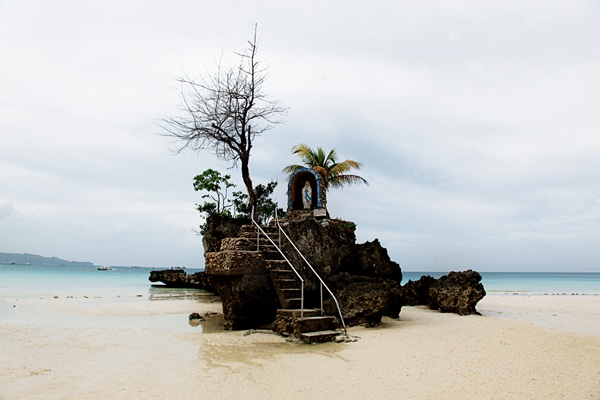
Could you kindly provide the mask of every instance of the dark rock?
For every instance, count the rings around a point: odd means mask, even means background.
[[[215,291],[211,280],[211,276],[203,272],[199,272],[189,275],[182,269],[167,269],[165,270],[154,270],[150,272],[149,281],[152,282],[159,282],[164,283],[167,287],[180,288],[195,288],[202,289],[214,292]]]
[[[223,308],[223,324],[225,329],[238,330],[256,328],[271,324],[279,306],[277,297],[272,285],[270,278],[267,274],[258,275],[249,274],[238,276],[214,276],[215,288],[222,302]]]
[[[382,247],[378,239],[375,239],[374,241],[356,245],[355,248],[355,254],[348,265],[347,272],[357,275],[390,279],[399,283],[402,279],[402,274],[399,265],[391,260],[386,249]]]
[[[194,312],[189,315],[189,325],[194,326],[194,327],[199,325],[206,320],[198,313]]]
[[[400,265],[391,261],[386,250],[376,238],[373,242],[366,242],[362,244],[355,244],[355,223],[338,219],[318,221],[314,219],[310,219],[288,222],[286,214],[286,230],[291,238],[323,279],[327,282],[330,277],[343,273],[368,278],[378,278],[394,280],[399,287],[402,277]],[[288,246],[284,242],[284,246],[294,265],[305,265],[304,261]],[[318,279],[308,276],[308,290],[319,288]]]
[[[436,280],[430,276],[423,276],[417,281],[410,281],[401,288],[401,292],[402,300],[405,305],[426,305],[431,309],[454,313],[461,315],[479,314],[476,310],[476,305],[486,294],[485,290],[481,281],[481,276],[478,272],[471,270],[460,272],[451,272],[447,275],[443,276]]]
[[[402,299],[399,287],[402,275],[398,264],[390,260],[387,252],[377,240],[356,245],[355,223],[338,219],[314,218],[312,212],[299,211],[288,213],[281,222],[284,229],[314,269],[339,299],[343,314],[348,326],[360,324],[370,326],[380,323],[382,316],[398,317],[402,304]],[[251,238],[255,231],[251,226],[241,227],[237,220],[220,216],[208,220],[204,239],[206,274],[210,276],[209,282],[222,300],[224,325],[228,329],[249,329],[261,327],[274,321],[278,308],[283,308],[269,274],[275,263],[271,254],[256,251],[256,240]],[[305,308],[320,308],[320,282],[303,259],[290,244],[284,241],[281,247],[294,266],[299,269],[304,279]],[[339,317],[335,303],[325,290],[325,302],[323,307],[328,315]],[[282,330],[289,330],[285,326],[290,322],[282,322]],[[276,227],[271,223],[271,230],[276,233]]]
[[[479,314],[476,310],[476,305],[486,294],[485,290],[481,281],[481,276],[478,272],[471,270],[460,272],[451,272],[447,275],[441,277],[430,285],[429,292],[430,303],[427,305],[432,309],[438,309],[442,312],[449,312],[461,315]]]
[[[431,285],[436,279],[428,275],[426,275],[421,277],[418,281],[414,281],[410,280],[404,285],[401,288],[402,297],[404,305],[410,306],[425,305],[429,304],[429,289]]]
[[[190,321],[194,320],[198,320],[202,321],[205,319],[198,313],[194,312],[189,315],[189,319]]]
[[[205,253],[219,251],[221,246],[221,240],[225,238],[233,238],[239,236],[240,230],[243,225],[251,224],[251,220],[244,218],[233,218],[216,214],[215,214],[208,217],[205,228],[202,241]]]
[[[165,270],[154,270],[150,272],[149,282],[161,282],[170,287],[189,287],[190,284],[188,280],[187,274],[184,270],[180,269],[169,269]]]
[[[400,288],[398,282],[392,279],[386,279],[352,275],[348,273],[341,273],[330,279],[328,284],[337,297],[346,324],[350,326],[359,325],[371,327],[381,323],[382,316],[388,316],[392,318],[398,318],[402,305],[402,300]],[[330,315],[338,315],[337,308],[334,301],[329,298],[325,303],[325,312]]]

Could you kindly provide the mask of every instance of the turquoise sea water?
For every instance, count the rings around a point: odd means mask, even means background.
[[[178,290],[171,290],[154,285],[148,280],[151,268],[115,267],[108,271],[100,271],[95,267],[42,266],[30,265],[0,265],[0,298],[8,298],[68,296],[82,297],[123,298],[145,298],[165,295]],[[200,270],[188,269],[187,273],[193,273]]]
[[[174,291],[154,285],[148,279],[151,269],[147,268],[114,267],[109,271],[100,271],[93,267],[42,266],[28,265],[0,265],[0,297],[5,299],[26,297],[81,296],[112,298],[116,301],[120,298],[138,298],[143,299],[167,296]],[[600,295],[600,273],[538,272],[481,272],[483,284],[488,295],[501,294],[549,294],[572,295]],[[402,285],[409,280],[417,280],[425,274],[438,278],[447,272],[419,272],[403,271]],[[199,270],[188,269],[187,273],[193,273]]]

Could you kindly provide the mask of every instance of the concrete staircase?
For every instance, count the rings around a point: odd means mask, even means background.
[[[241,227],[241,239],[245,242],[254,242],[254,249],[262,253],[265,260],[266,267],[269,273],[282,308],[277,310],[276,325],[286,324],[286,332],[306,343],[321,343],[333,340],[342,333],[337,330],[338,324],[337,318],[333,316],[324,316],[321,309],[303,309],[301,283],[296,274],[275,246],[262,234],[257,238],[257,229],[251,225]],[[279,232],[276,225],[271,224],[262,228],[274,243],[278,243]]]

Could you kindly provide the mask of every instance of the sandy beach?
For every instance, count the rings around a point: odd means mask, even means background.
[[[507,296],[486,296],[478,305],[481,316],[461,316],[445,314],[419,307],[403,307],[399,321],[385,318],[381,326],[374,328],[352,327],[348,335],[358,338],[357,342],[308,345],[292,343],[267,331],[222,331],[219,316],[210,317],[201,327],[189,326],[187,316],[192,312],[221,312],[220,303],[206,300],[121,301],[113,304],[77,299],[45,299],[16,302],[0,301],[0,399],[199,399],[269,399],[273,398],[390,399],[600,399],[600,296]]]

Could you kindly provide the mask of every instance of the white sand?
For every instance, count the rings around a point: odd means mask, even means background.
[[[219,303],[198,303],[188,300],[133,302],[110,305],[60,299],[54,303],[48,299],[35,304],[0,304],[0,399],[236,399],[306,398],[361,399],[600,399],[600,296],[487,296],[477,308],[485,315],[463,317],[435,312],[419,307],[403,307],[400,321],[388,319],[378,328],[350,328],[349,334],[361,338],[355,343],[331,343],[309,346],[290,343],[271,333],[222,332],[217,317],[207,321],[203,332],[186,324],[189,312],[220,311]]]

